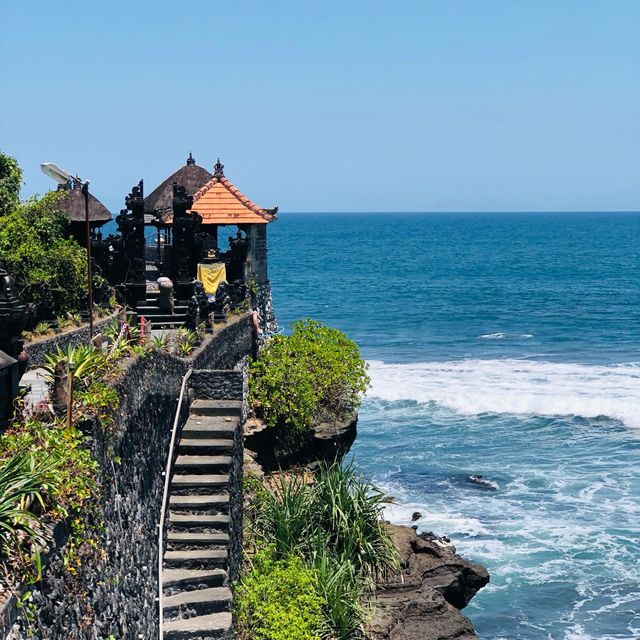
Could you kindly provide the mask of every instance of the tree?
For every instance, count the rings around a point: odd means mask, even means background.
[[[22,171],[15,158],[7,155],[0,151],[0,216],[6,215],[15,209],[19,203],[19,193],[22,182]]]
[[[76,311],[83,303],[86,293],[86,251],[72,238],[68,237],[69,220],[67,214],[58,208],[60,192],[50,192],[41,198],[32,198],[23,203],[18,203],[13,210],[0,217],[0,258],[4,260],[8,271],[14,277],[18,295],[24,303],[36,303],[39,307],[39,316],[52,316],[69,311]]]

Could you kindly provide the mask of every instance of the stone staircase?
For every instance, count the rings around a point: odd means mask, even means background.
[[[206,400],[198,399],[191,404],[190,413],[176,446],[177,456],[173,465],[167,516],[166,550],[163,559],[163,598],[164,640],[207,640],[232,638],[231,592],[228,585],[228,568],[230,511],[229,480],[235,436],[242,416],[242,402],[238,400]]]
[[[183,326],[186,320],[187,305],[175,303],[173,315],[164,313],[159,308],[157,302],[159,291],[156,283],[154,287],[150,287],[148,282],[146,294],[146,300],[137,302],[136,306],[136,310],[138,317],[143,316],[151,323],[152,329],[171,329]]]

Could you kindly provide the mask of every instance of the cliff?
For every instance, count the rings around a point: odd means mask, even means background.
[[[389,532],[398,550],[400,558],[400,571],[379,583],[375,601],[375,614],[368,626],[368,640],[470,640],[478,638],[469,620],[460,613],[477,591],[489,582],[489,575],[484,567],[467,561],[457,554],[454,546],[444,539],[429,533],[418,535],[414,528],[386,524]]]

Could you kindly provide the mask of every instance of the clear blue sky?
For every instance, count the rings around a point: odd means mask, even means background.
[[[0,0],[0,148],[18,158],[25,171],[24,195],[47,190],[53,184],[39,171],[39,162],[52,161],[91,180],[92,191],[114,212],[130,188],[142,176],[148,191],[181,165],[191,149],[198,163],[210,169],[219,154],[230,179],[261,206],[280,205],[283,211],[640,210],[640,0],[578,0],[300,1],[166,2]]]

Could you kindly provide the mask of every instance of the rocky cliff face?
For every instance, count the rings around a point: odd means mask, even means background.
[[[245,448],[254,453],[257,463],[267,472],[287,469],[321,461],[331,462],[337,458],[341,459],[349,450],[357,434],[357,412],[342,419],[329,422],[319,422],[313,425],[309,431],[298,440],[292,441],[283,436],[287,432],[267,427],[259,419],[249,419],[245,425]]]
[[[484,567],[467,561],[456,554],[455,548],[445,539],[429,533],[418,535],[416,529],[386,524],[399,552],[400,570],[379,584],[379,589],[375,600],[376,612],[367,629],[369,640],[471,640],[477,638],[470,621],[459,612],[479,590],[489,582],[489,575]]]

